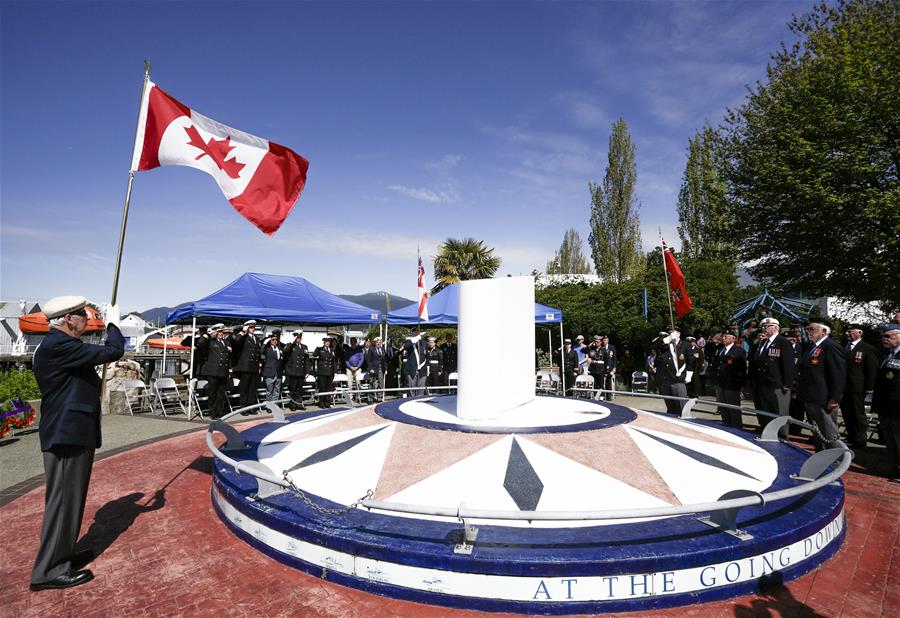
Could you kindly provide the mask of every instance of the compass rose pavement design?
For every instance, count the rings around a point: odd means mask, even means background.
[[[774,457],[748,439],[723,430],[621,406],[589,404],[597,408],[597,418],[606,418],[611,408],[635,413],[633,421],[595,429],[559,432],[560,416],[571,415],[573,424],[584,422],[583,410],[554,413],[551,405],[546,412],[548,433],[533,431],[541,412],[528,411],[531,430],[527,433],[440,430],[386,418],[372,406],[292,423],[271,432],[262,439],[257,450],[258,459],[279,476],[286,470],[294,483],[304,491],[347,506],[371,489],[375,500],[454,508],[463,503],[471,509],[557,511],[626,509],[712,502],[736,488],[762,493],[775,481],[779,467]],[[424,411],[422,399],[401,404],[402,413],[443,422],[451,415],[444,404]],[[637,523],[646,519],[567,522],[566,527]],[[503,525],[530,527],[558,527],[560,522],[508,521]],[[443,520],[439,517],[406,514],[410,518]]]

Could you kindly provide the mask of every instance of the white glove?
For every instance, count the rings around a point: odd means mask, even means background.
[[[685,375],[686,384],[687,383],[691,383],[694,372],[692,371],[687,371]]]
[[[421,335],[417,335],[412,337],[407,337],[408,340],[415,344],[419,342],[421,339]]]
[[[103,319],[106,325],[114,324],[118,326],[120,319],[120,311],[118,305],[104,304],[102,308]]]

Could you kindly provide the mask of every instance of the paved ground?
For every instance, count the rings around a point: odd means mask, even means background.
[[[4,584],[0,616],[366,616],[435,616],[470,617],[478,614],[391,600],[347,589],[295,571],[265,557],[231,535],[213,512],[209,498],[211,464],[203,430],[182,434],[119,452],[111,450],[134,436],[157,435],[196,427],[184,422],[125,417],[104,418],[110,452],[95,464],[79,548],[91,548],[101,554],[91,566],[97,577],[92,583],[69,590],[29,593],[27,583],[38,540],[44,490],[21,485],[6,488],[9,496],[28,491],[0,508],[5,533],[0,538],[0,577]],[[847,539],[839,553],[821,568],[788,584],[735,600],[654,613],[658,616],[843,616],[858,618],[900,615],[900,487],[872,473],[879,467],[879,451],[874,447],[862,452],[846,477]],[[29,434],[16,443],[0,447],[2,470],[6,471],[11,446],[18,445],[16,453],[39,469],[40,456],[27,454],[28,443],[37,451],[36,435]],[[617,403],[632,403],[621,397]]]

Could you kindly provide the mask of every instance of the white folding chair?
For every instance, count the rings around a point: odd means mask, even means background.
[[[594,378],[590,375],[583,374],[576,377],[574,388],[578,389],[594,389]],[[593,394],[580,391],[576,391],[576,396],[590,398]]]
[[[154,383],[153,387],[156,394],[157,401],[164,416],[168,416],[168,411],[186,414],[186,410],[183,404],[182,398],[182,394],[176,382],[171,378],[159,378]]]
[[[345,373],[338,373],[334,375],[333,386],[335,393],[332,397],[333,403],[339,406],[338,399],[340,397],[342,403],[345,399],[345,394],[348,389],[349,382]]]
[[[150,390],[142,380],[136,380],[132,379],[123,381],[123,389],[127,406],[131,415],[148,411],[153,411],[155,407],[155,393]]]
[[[229,407],[229,411],[233,412],[241,406],[239,406],[240,396],[239,390],[240,378],[231,378],[227,384],[226,391],[227,397],[226,397]]]
[[[648,392],[649,374],[643,371],[636,371],[632,373],[631,388],[631,392]]]
[[[452,386],[456,386],[458,383],[458,372],[451,372],[448,377],[448,385]]]
[[[193,405],[201,419],[204,418],[204,409],[208,409],[209,400],[208,381],[196,378],[192,380],[193,386],[192,393],[193,401]]]

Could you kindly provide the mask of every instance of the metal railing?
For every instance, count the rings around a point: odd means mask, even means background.
[[[717,501],[675,506],[620,509],[557,511],[520,511],[471,508],[464,504],[454,507],[401,503],[363,498],[359,502],[359,506],[372,510],[452,518],[463,521],[466,540],[473,542],[477,531],[468,520],[571,521],[653,518],[707,513],[700,521],[742,539],[752,538],[736,526],[737,513],[741,509],[794,498],[836,482],[849,468],[854,454],[840,440],[836,440],[833,447],[819,452],[806,459],[796,474],[790,475],[796,486],[766,493],[743,490],[726,491]],[[255,498],[263,499],[295,488],[289,480],[286,471],[280,478],[263,464],[254,460],[235,460],[225,453],[243,451],[246,446],[239,432],[224,421],[242,412],[266,406],[273,414],[274,422],[288,423],[279,404],[290,400],[284,398],[278,402],[266,402],[238,409],[211,424],[206,437],[207,446],[215,457],[239,473],[253,476],[259,481]],[[697,404],[737,409],[743,413],[767,416],[774,419],[763,429],[760,442],[779,442],[778,433],[790,423],[817,432],[814,425],[785,416],[781,416],[765,411],[702,400],[643,393],[626,393],[656,399],[678,399],[685,402],[681,417],[689,419],[692,408]],[[385,392],[409,391],[408,388],[342,390],[319,394],[323,396],[341,395],[345,397],[349,407],[299,422],[345,413],[353,409],[352,395]],[[223,433],[227,440],[221,451],[212,440],[215,432]],[[466,546],[465,542],[458,553],[468,553]],[[604,389],[582,389],[596,392]]]

